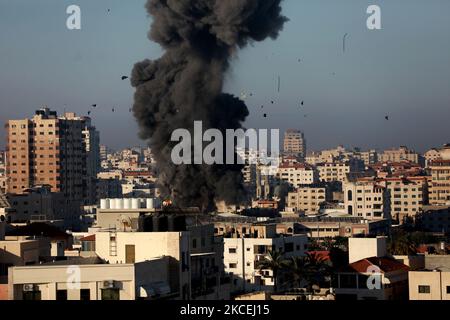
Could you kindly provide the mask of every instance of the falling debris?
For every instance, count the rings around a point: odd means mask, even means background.
[[[263,107],[265,106],[261,105],[261,109],[265,108]]]
[[[274,101],[271,101],[271,104],[274,104]]]
[[[345,33],[344,37],[343,38],[343,51],[345,54],[346,50],[346,41],[348,34],[349,33]]]
[[[301,101],[301,106],[304,106],[304,101]]]
[[[389,116],[385,116],[385,120],[389,121]]]
[[[91,111],[87,111],[89,112],[86,114],[90,115],[91,113]]]
[[[112,112],[115,112],[115,108],[112,108]]]
[[[267,118],[267,114],[265,112],[263,116],[265,117],[263,118]]]
[[[280,76],[278,76],[278,92],[280,92],[281,80]]]
[[[122,75],[121,80],[125,80],[129,78],[128,76],[123,76]]]
[[[97,104],[92,104],[92,107],[95,108],[97,107]]]

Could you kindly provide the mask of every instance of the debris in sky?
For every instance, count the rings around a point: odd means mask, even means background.
[[[301,101],[301,105],[304,106],[304,101]]]
[[[112,108],[112,112],[115,112],[115,108]]]
[[[385,120],[389,121],[389,116],[385,116]]]
[[[280,92],[281,80],[280,76],[278,76],[278,92]]]
[[[265,108],[264,107],[264,105],[261,105],[261,109]]]
[[[271,101],[271,104],[274,104],[274,101]]]
[[[267,118],[267,114],[265,112],[264,114],[264,118]]]
[[[129,78],[128,76],[123,76],[122,75],[121,80],[125,80]]]
[[[343,38],[343,51],[345,54],[346,48],[346,39],[348,35],[348,33],[345,33],[344,37]]]
[[[95,108],[97,107],[97,104],[92,104],[92,107]]]
[[[87,111],[89,112],[86,114],[90,115],[91,113],[91,111]]]

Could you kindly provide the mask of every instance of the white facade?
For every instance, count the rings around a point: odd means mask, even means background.
[[[345,182],[343,185],[345,207],[348,214],[370,220],[380,220],[390,217],[390,200],[389,191],[385,188],[373,182]]]
[[[274,250],[280,250],[285,253],[286,258],[305,255],[306,246],[308,241],[306,235],[295,235],[290,237],[268,238],[224,238],[224,256],[225,272],[234,274],[232,278],[235,290],[242,290],[246,291],[257,290],[268,290],[273,289],[274,284],[272,271],[268,270],[261,274],[258,267],[258,262],[264,260],[268,252]]]

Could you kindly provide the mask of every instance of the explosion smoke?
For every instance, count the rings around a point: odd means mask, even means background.
[[[159,178],[158,182],[163,195],[172,197],[177,206],[197,206],[205,210],[212,210],[216,200],[222,200],[229,204],[238,204],[244,195],[243,180],[240,165],[174,165],[171,160],[171,152],[175,143],[170,140],[173,131],[180,128],[188,129],[192,134],[194,121],[202,121],[204,130],[211,128],[220,129],[223,133],[227,129],[238,129],[249,114],[244,102],[229,94],[222,93],[224,76],[229,67],[230,60],[237,51],[254,41],[262,41],[269,37],[275,40],[287,19],[281,15],[281,0],[148,0],[146,7],[149,14],[153,16],[153,21],[149,35],[150,39],[160,44],[165,51],[162,57],[154,61],[145,60],[136,64],[133,71],[131,81],[136,90],[133,111],[140,127],[141,138],[148,140],[156,159]]]

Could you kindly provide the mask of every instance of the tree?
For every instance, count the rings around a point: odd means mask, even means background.
[[[392,234],[392,235],[388,242],[388,250],[391,255],[416,255],[417,251],[417,247],[415,242],[411,239],[411,235],[409,235],[403,232],[397,232]]]
[[[285,260],[283,252],[274,250],[276,251],[269,251],[265,257],[262,261],[260,261],[258,266],[261,273],[264,270],[271,270],[273,274],[274,284],[274,292],[277,292],[278,288],[277,286],[278,284],[278,279],[279,271],[287,267],[287,261]]]

